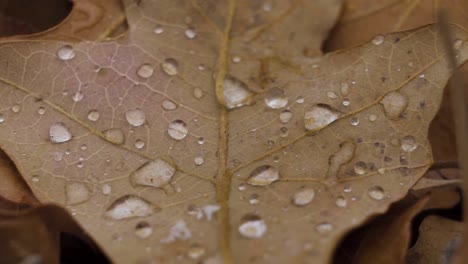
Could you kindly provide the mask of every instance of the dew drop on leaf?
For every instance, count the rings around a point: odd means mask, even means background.
[[[162,103],[162,105],[161,105],[164,110],[171,111],[176,109],[177,107],[177,105],[173,102],[167,99],[165,99]]]
[[[187,125],[184,121],[180,120],[175,120],[169,124],[168,131],[169,136],[174,139],[176,140],[180,140],[184,139],[187,135],[188,133],[188,129]]]
[[[338,96],[335,92],[330,91],[328,92],[327,93],[327,97],[331,99],[335,99],[339,97]]]
[[[352,119],[351,117],[350,124],[354,126],[360,125],[359,124],[360,122],[358,118],[354,117]]]
[[[347,200],[344,196],[341,196],[337,197],[337,198],[335,202],[336,206],[343,208],[345,208],[347,205]]]
[[[197,139],[197,143],[200,145],[203,145],[205,143],[205,139],[202,137],[201,137]]]
[[[0,123],[2,123],[6,120],[4,115],[2,114],[0,114]]]
[[[103,131],[104,136],[110,141],[113,143],[118,144],[123,144],[125,140],[125,137],[123,132],[122,129],[116,128],[113,128]]]
[[[72,100],[75,102],[79,102],[84,98],[84,94],[81,92],[77,92],[72,96]]]
[[[193,94],[196,99],[201,99],[203,96],[203,92],[200,88],[196,87],[195,89],[194,87]]]
[[[192,244],[189,249],[187,253],[188,257],[192,259],[198,259],[203,256],[206,252],[206,248],[201,245],[197,244]]]
[[[244,219],[238,228],[239,233],[244,237],[253,239],[256,238],[260,238],[264,235],[267,230],[267,226],[264,220],[262,220],[259,216],[250,214],[245,216],[244,215]]]
[[[95,122],[96,121],[100,118],[100,113],[96,110],[92,110],[88,112],[88,120]]]
[[[188,28],[185,30],[185,34],[187,38],[192,39],[196,37],[196,31],[192,28]]]
[[[192,237],[192,233],[191,232],[187,226],[184,220],[179,220],[171,227],[170,232],[167,238],[161,240],[161,242],[165,243],[169,243],[173,242],[177,240],[187,240],[191,238]]]
[[[238,190],[241,191],[247,190],[246,189],[247,185],[246,187],[245,183],[240,183],[238,186]]]
[[[289,131],[287,127],[281,127],[280,130],[280,136],[283,137],[287,137],[289,133]]]
[[[154,33],[160,35],[158,34],[162,34],[164,31],[164,29],[161,25],[157,25],[157,27],[156,25],[153,31]]]
[[[407,106],[409,102],[409,98],[405,95],[399,92],[392,91],[384,96],[384,98],[379,102],[383,105],[384,111],[387,117],[391,119],[396,119],[403,113]]]
[[[300,96],[296,99],[296,103],[300,104],[304,103],[305,100],[304,97]]]
[[[280,114],[279,119],[280,117],[280,122],[284,124],[288,123],[292,117],[293,115],[291,111],[289,110],[283,110]]]
[[[194,160],[195,165],[199,166],[203,164],[204,162],[204,158],[202,157],[195,157]]]
[[[362,161],[359,161],[355,163],[354,168],[355,173],[359,175],[364,175],[367,171],[367,167],[366,163]]]
[[[368,116],[368,120],[371,122],[375,122],[377,120],[377,116],[373,114],[372,114]]]
[[[142,149],[145,145],[145,142],[143,140],[137,139],[135,142],[134,146],[138,149]]]
[[[34,175],[32,176],[31,177],[31,181],[34,182],[39,182],[40,179],[38,175]]]
[[[252,98],[254,94],[249,90],[246,84],[239,80],[233,77],[228,76],[224,79],[223,84],[223,95],[227,109],[231,109],[243,106],[248,105],[252,102]]]
[[[315,192],[314,189],[308,188],[304,189],[303,189],[296,192],[293,197],[293,201],[294,205],[299,206],[304,206],[308,204],[313,200],[315,196]]]
[[[329,168],[327,173],[328,177],[337,177],[338,175],[339,170],[342,165],[347,163],[353,158],[355,154],[356,146],[355,144],[349,141],[346,141],[341,143],[339,147],[340,147],[338,151],[337,151],[332,155],[330,156],[329,161]]]
[[[333,226],[332,224],[327,222],[325,222],[317,224],[315,228],[318,233],[323,234],[327,233],[333,230]]]
[[[215,213],[220,210],[221,207],[219,205],[215,204],[214,205],[210,204],[205,206],[202,209],[208,221],[210,221],[212,220]]]
[[[280,177],[279,173],[277,169],[269,165],[263,165],[254,169],[250,174],[249,178],[247,179],[247,183],[251,185],[258,186],[265,186],[270,184],[275,181],[277,181]]]
[[[137,70],[137,75],[142,78],[144,78],[146,79],[151,77],[152,76],[154,72],[154,68],[151,64],[145,63],[146,64],[142,64]]]
[[[288,97],[284,94],[284,90],[283,90],[279,88],[273,88],[268,91],[268,92],[265,98],[265,102],[268,107],[272,109],[279,109],[285,107],[288,103]]]
[[[70,60],[74,58],[76,54],[72,46],[68,45],[63,45],[65,46],[60,47],[57,52],[57,57],[58,55],[59,59],[66,61],[64,60]]]
[[[73,205],[82,203],[88,200],[89,199],[91,194],[89,189],[88,188],[84,183],[80,182],[71,182],[66,185],[65,193],[66,191],[66,203],[70,205]]]
[[[51,142],[56,143],[61,143],[69,141],[72,139],[72,135],[69,130],[64,124],[59,122],[50,126],[49,133],[49,135]]]
[[[401,148],[406,152],[410,152],[414,151],[417,147],[417,145],[416,141],[414,137],[410,135],[406,135],[408,136],[403,137],[401,141]]]
[[[138,237],[142,239],[148,238],[153,232],[153,229],[149,223],[145,221],[139,221],[135,227],[135,229],[134,234]]]
[[[171,180],[175,172],[175,168],[172,165],[161,159],[155,159],[157,160],[147,162],[130,175],[131,182],[135,185],[147,186],[158,187],[163,187],[168,184]]]
[[[16,104],[12,106],[11,109],[14,113],[19,113],[21,110],[21,106],[18,104]]]
[[[114,220],[118,220],[135,217],[145,217],[153,214],[159,211],[160,208],[137,196],[131,195],[126,195],[119,198],[112,203],[106,211],[105,216]]]
[[[249,196],[248,200],[249,204],[254,205],[259,203],[260,202],[259,199],[258,194],[253,194]]]
[[[372,43],[375,45],[381,45],[384,41],[384,36],[380,35],[375,36],[372,40]]]
[[[237,63],[241,62],[242,58],[239,56],[235,56],[232,58],[232,62]]]
[[[37,113],[40,115],[43,115],[45,112],[45,108],[44,107],[40,107],[37,109]]]
[[[143,125],[145,123],[146,119],[145,113],[141,110],[139,109],[133,109],[135,110],[130,110],[126,112],[126,119],[129,124],[136,127]]]
[[[178,62],[173,58],[166,58],[163,63],[162,61],[161,67],[164,73],[165,73],[170,76],[172,76],[178,74]]]
[[[323,105],[319,104],[319,105],[314,106],[304,114],[304,121],[305,129],[308,131],[314,130],[318,130],[328,125],[336,120],[340,115],[340,113],[331,109],[328,105]]]
[[[103,184],[101,190],[102,194],[107,195],[108,195],[112,192],[112,188],[110,184]]]
[[[372,186],[368,191],[368,196],[375,200],[382,200],[384,197],[384,191],[382,187],[378,186]]]
[[[342,102],[342,105],[346,107],[348,107],[350,104],[350,100],[345,98]]]

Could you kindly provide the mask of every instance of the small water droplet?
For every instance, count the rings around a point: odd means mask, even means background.
[[[90,112],[89,110],[88,116],[87,116],[89,120],[94,122],[97,121],[100,117],[100,113],[96,110],[91,110]]]
[[[384,36],[380,35],[378,35],[374,37],[372,41],[373,44],[376,45],[381,45],[384,41],[385,40]]]
[[[252,100],[254,94],[249,90],[247,85],[243,82],[233,77],[228,76],[224,79],[223,86],[223,93],[225,104],[226,104],[226,108],[231,109],[251,104]]]
[[[126,119],[129,124],[136,127],[143,125],[146,122],[146,118],[145,114],[142,110],[138,109],[133,109],[135,110],[130,110],[126,112]]]
[[[188,28],[185,30],[185,34],[187,38],[192,39],[196,37],[196,31],[192,28]]]
[[[173,58],[167,58],[161,65],[163,72],[170,76],[172,76],[178,74],[178,62]]]
[[[249,203],[249,204],[254,205],[258,204],[260,202],[258,198],[259,198],[258,195],[259,194],[254,194],[250,195],[248,199]]]
[[[123,132],[122,129],[116,128],[113,128],[103,131],[104,136],[110,141],[113,143],[118,144],[123,144],[125,140],[125,137]]]
[[[21,106],[18,104],[16,104],[12,106],[11,109],[14,113],[17,113],[21,111]]]
[[[237,63],[241,62],[242,58],[241,60],[241,57],[237,56],[235,56],[232,58],[232,62]]]
[[[413,67],[414,65],[414,63],[410,61],[408,64],[409,67]]]
[[[279,88],[273,88],[268,91],[268,92],[265,98],[265,102],[268,107],[273,109],[277,109],[285,107],[288,103],[288,99],[283,90]]]
[[[145,142],[143,140],[137,139],[134,144],[134,145],[137,149],[141,149],[145,146]]]
[[[76,166],[79,168],[85,167],[84,166],[84,162],[82,161],[78,161],[80,162],[77,162]]]
[[[385,95],[385,96],[380,102],[383,106],[385,114],[391,119],[397,119],[405,110],[409,103],[409,98],[405,95],[399,92],[397,92],[393,91],[389,93]]]
[[[327,222],[325,222],[317,224],[315,228],[318,233],[323,234],[328,233],[333,230],[333,226],[332,224]]]
[[[384,199],[385,196],[383,188],[379,186],[372,186],[368,191],[368,196],[375,200],[380,200]]]
[[[377,116],[373,114],[372,114],[368,116],[368,120],[371,122],[375,122],[377,120]]]
[[[112,192],[112,188],[110,184],[104,184],[103,183],[101,191],[103,193],[101,194],[108,195]]]
[[[203,164],[204,162],[204,158],[202,157],[195,157],[194,160],[195,165],[199,166]]]
[[[60,47],[57,52],[57,56],[62,60],[70,60],[74,58],[76,54],[72,46],[68,45],[63,45],[65,46]]]
[[[345,197],[341,196],[337,197],[337,198],[335,202],[336,206],[343,208],[345,208],[347,205],[347,199]]]
[[[138,222],[135,228],[135,232],[134,232],[136,236],[142,239],[148,238],[153,233],[153,229],[149,223],[145,221],[140,221],[142,222]]]
[[[304,206],[308,204],[313,200],[315,196],[315,192],[314,189],[308,188],[297,191],[294,195],[293,200],[294,205],[299,206]]]
[[[165,161],[160,159],[155,159],[157,160],[147,162],[130,175],[131,182],[135,185],[158,187],[158,188],[163,187],[169,183],[175,173],[175,168],[170,164]]]
[[[187,135],[188,133],[188,129],[187,125],[184,121],[180,120],[175,120],[169,124],[168,131],[169,136],[174,139],[176,140],[180,140],[184,139]]]
[[[287,137],[289,133],[289,131],[287,127],[281,127],[280,130],[280,136],[283,137]]]
[[[206,253],[206,249],[202,246],[198,244],[192,244],[189,249],[187,253],[188,256],[192,259],[198,259],[204,255]]]
[[[2,123],[6,120],[4,115],[2,114],[0,114],[0,123]]]
[[[304,124],[307,131],[315,130],[319,130],[325,127],[336,120],[340,116],[339,112],[332,110],[329,106],[325,105],[319,105],[314,106],[304,114]]]
[[[359,124],[360,122],[358,118],[354,117],[352,119],[351,117],[350,124],[354,126],[360,125]]]
[[[205,143],[205,139],[202,137],[201,137],[197,139],[197,143],[201,145],[203,145]]]
[[[196,87],[195,89],[194,87],[193,94],[196,99],[201,99],[203,96],[203,92],[200,88]]]
[[[406,152],[410,152],[414,151],[417,147],[417,145],[416,141],[414,137],[410,135],[406,135],[408,136],[403,137],[401,141],[401,148]]]
[[[253,239],[256,238],[260,238],[264,235],[267,230],[266,222],[259,217],[255,215],[248,215],[243,218],[245,219],[242,223],[238,228],[239,233],[243,236],[247,238]]]
[[[345,98],[342,102],[342,105],[346,107],[348,107],[350,104],[350,100]]]
[[[59,122],[50,126],[49,133],[49,137],[52,143],[61,143],[69,141],[72,139],[72,135],[69,130],[64,124]]]
[[[31,177],[31,181],[34,182],[39,182],[40,179],[38,175],[34,175],[32,176]]]
[[[76,92],[72,97],[72,100],[75,102],[79,102],[84,98],[84,94],[83,93],[79,91],[80,92]]]
[[[44,107],[40,107],[37,109],[37,112],[39,115],[43,115],[45,112],[46,111]]]
[[[304,103],[305,100],[304,97],[300,96],[296,99],[296,103],[300,104]]]
[[[330,91],[328,92],[327,93],[328,98],[333,99],[335,99],[339,97],[335,92]]]
[[[278,170],[271,166],[267,165],[263,165],[254,169],[250,174],[249,178],[247,179],[247,183],[251,185],[258,186],[265,186],[270,184],[275,181],[277,181],[280,177]]]
[[[291,111],[289,110],[283,110],[280,114],[280,122],[284,124],[288,123],[292,117],[293,115]]]
[[[366,163],[362,161],[359,161],[355,163],[354,168],[355,173],[359,175],[364,175],[367,171],[368,167],[367,169],[367,165]]]
[[[144,78],[146,79],[151,77],[152,76],[154,72],[154,68],[151,64],[145,63],[146,64],[142,64],[137,70],[137,75],[142,78]]]
[[[80,182],[71,182],[66,185],[66,198],[67,204],[72,205],[83,203],[89,199],[91,194],[88,188],[84,183]]]
[[[137,217],[145,217],[153,214],[159,211],[160,208],[139,197],[132,195],[126,195],[119,198],[112,203],[106,211],[105,216],[115,220],[120,220],[128,218]]]
[[[162,107],[164,110],[171,111],[176,109],[177,107],[177,105],[173,102],[167,99],[165,99],[162,103]]]
[[[168,237],[162,240],[161,241],[161,242],[166,243],[175,242],[173,241],[180,240],[187,240],[191,238],[192,237],[192,233],[191,232],[187,226],[184,220],[178,220],[171,228]]]
[[[156,26],[153,31],[155,34],[159,34],[158,35],[163,33],[164,32],[164,28],[160,25],[156,25]]]

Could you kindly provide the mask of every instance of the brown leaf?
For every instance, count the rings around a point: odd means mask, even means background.
[[[306,40],[284,36],[301,36],[312,29],[292,25],[313,23],[315,32],[328,32],[340,8],[340,1],[314,1],[315,5],[302,4],[288,8],[289,1],[278,1],[271,9],[251,1],[161,1],[127,1],[128,34],[116,40],[102,43],[11,42],[0,45],[0,88],[4,97],[0,102],[5,120],[0,126],[0,145],[11,157],[37,197],[43,202],[55,202],[71,210],[77,220],[98,242],[116,263],[133,263],[139,261],[172,262],[176,259],[183,262],[223,260],[227,263],[267,262],[272,263],[304,262],[327,263],[342,234],[376,214],[384,212],[393,201],[400,200],[433,162],[426,137],[429,122],[436,113],[445,83],[450,76],[436,30],[433,26],[384,36],[382,42],[366,44],[349,50],[313,58],[292,56],[319,47],[325,33]],[[461,62],[468,56],[468,46],[464,41],[459,50]],[[454,28],[458,38],[467,39],[466,31]],[[414,67],[407,68],[409,61],[414,61]],[[425,100],[427,108],[418,107]],[[251,32],[259,32],[250,40]]]

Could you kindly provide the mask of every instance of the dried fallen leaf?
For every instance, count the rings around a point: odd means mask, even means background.
[[[0,88],[4,95],[0,103],[4,120],[0,127],[0,145],[12,158],[40,201],[58,203],[69,209],[86,231],[90,233],[117,264],[151,260],[160,262],[205,260],[244,263],[251,261],[281,263],[296,261],[326,263],[342,234],[374,214],[384,212],[393,201],[400,199],[432,163],[430,148],[426,138],[428,125],[437,110],[449,74],[435,26],[384,36],[379,41],[337,53],[315,58],[292,57],[299,54],[316,54],[305,50],[318,50],[325,33],[303,39],[305,28],[292,26],[298,23],[313,24],[314,32],[327,32],[339,11],[341,2],[324,0],[313,3],[280,1],[273,6],[259,5],[253,1],[179,2],[148,1],[127,2],[126,9],[130,28],[127,35],[115,41],[100,43],[11,42],[0,45]],[[459,50],[461,63],[468,55],[468,45],[464,41]],[[456,28],[457,38],[466,39],[466,32]],[[413,68],[405,67],[414,60]]]

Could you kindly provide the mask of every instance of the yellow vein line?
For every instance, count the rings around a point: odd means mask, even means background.
[[[149,160],[153,160],[155,158],[145,153],[141,153],[131,148],[126,145],[115,142],[110,140],[100,131],[95,129],[91,126],[84,122],[76,118],[69,113],[61,107],[51,102],[46,99],[44,99],[39,95],[28,90],[14,83],[4,79],[0,77],[0,81],[20,91],[41,101],[56,111],[83,127],[87,130],[92,134],[99,137],[101,139],[118,147],[122,148],[127,151],[142,157]],[[205,180],[212,182],[212,179],[207,177],[191,173],[180,168],[176,168],[181,172],[190,176]]]
[[[250,161],[240,165],[232,169],[233,172],[239,171],[241,169],[264,158],[293,144],[310,135],[319,133],[326,128],[341,120],[349,117],[376,105],[376,103],[382,100],[388,93],[385,94],[376,99],[375,101],[368,105],[363,106],[355,111],[347,113],[339,117],[339,118],[329,125],[320,129],[308,131],[286,143],[270,150],[264,153]],[[418,77],[421,73],[439,61],[443,57],[439,57],[433,61],[400,84],[400,85],[395,89],[388,92],[394,91],[398,91],[411,81]]]

